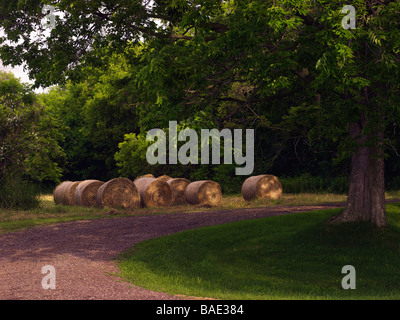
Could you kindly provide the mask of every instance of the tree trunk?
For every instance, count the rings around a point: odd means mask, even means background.
[[[380,228],[386,226],[387,222],[386,211],[384,172],[383,135],[381,132],[375,132],[367,136],[363,133],[366,123],[365,116],[360,123],[354,123],[350,124],[350,136],[358,142],[358,149],[353,153],[351,161],[351,170],[349,182],[349,190],[347,202],[343,213],[334,218],[333,222],[342,222],[369,221],[375,224]]]

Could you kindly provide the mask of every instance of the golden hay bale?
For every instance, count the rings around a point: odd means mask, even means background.
[[[155,179],[165,181],[167,182],[169,180],[173,179],[173,178],[167,175],[163,175],[158,177]]]
[[[167,181],[171,189],[172,195],[172,204],[180,205],[188,203],[187,202],[185,196],[185,192],[186,188],[190,183],[190,181],[184,178],[174,178],[176,179],[171,179]]]
[[[172,195],[171,190],[167,182],[153,178],[143,178],[133,181],[139,191],[140,195],[141,201],[142,206],[147,207],[165,207],[171,205],[172,199]]]
[[[222,200],[222,191],[220,185],[216,182],[209,180],[201,180],[203,181],[198,181],[190,183],[186,188],[185,192],[185,196],[186,200],[189,204],[195,205],[206,206],[217,206]]]
[[[82,181],[77,181],[68,185],[65,190],[66,203],[69,205],[74,206],[76,205],[75,198],[75,193],[76,189],[81,182]]]
[[[262,175],[254,176],[247,178],[244,182],[242,186],[242,196],[246,201],[250,201],[255,198],[272,199],[279,199],[282,195],[283,191],[282,186],[278,178],[272,175]]]
[[[83,206],[87,207],[96,206],[96,197],[98,189],[104,184],[104,182],[97,180],[85,180],[80,183],[77,187],[75,191],[74,196],[75,202],[77,206]]]
[[[156,177],[152,174],[147,174],[140,176],[135,179],[136,180],[142,178],[154,178]]]
[[[140,196],[139,192],[134,183],[130,180],[126,178],[115,178],[105,183],[97,190],[96,201],[98,207],[125,208],[135,208],[140,206]]]
[[[53,198],[55,203],[61,205],[68,205],[67,199],[66,196],[66,191],[69,186],[74,183],[71,181],[65,181],[56,186],[56,187],[53,192]]]

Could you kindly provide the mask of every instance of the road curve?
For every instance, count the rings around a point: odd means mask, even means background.
[[[220,211],[213,211],[144,216],[137,216],[68,222],[49,226],[36,227],[21,231],[0,235],[0,300],[171,300],[181,298],[163,293],[150,291],[123,281],[118,277],[118,270],[114,259],[119,253],[141,241],[190,229],[242,220],[252,219],[301,212],[342,207],[344,204],[332,204],[328,205],[243,209]],[[55,289],[44,289],[41,281],[49,275],[42,273],[42,267],[52,265],[55,271]]]

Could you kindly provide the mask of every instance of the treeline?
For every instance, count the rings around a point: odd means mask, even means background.
[[[39,98],[27,85],[23,84],[10,73],[0,72],[0,202],[0,206],[8,208],[27,208],[38,205],[38,201],[35,196],[35,191],[30,182],[40,183],[46,181],[57,182],[62,175],[64,169],[60,159],[65,159],[65,154],[61,146],[64,137],[62,131],[63,122],[59,118],[57,113],[51,108],[40,103]]]
[[[80,82],[51,88],[47,93],[36,94],[26,85],[19,82],[12,74],[2,72],[0,80],[1,100],[1,185],[3,190],[1,201],[4,206],[13,206],[18,202],[24,205],[23,194],[27,193],[25,183],[30,182],[51,188],[62,180],[80,181],[93,178],[105,181],[118,176],[133,178],[147,173],[185,177],[191,180],[211,179],[219,182],[226,193],[240,192],[240,187],[245,177],[235,176],[235,165],[149,165],[146,160],[146,151],[150,144],[145,138],[147,130],[151,130],[150,126],[143,128],[143,119],[154,116],[151,110],[137,108],[137,94],[131,89],[133,75],[130,66],[120,58],[114,58],[100,68],[88,70]],[[256,132],[255,174],[269,172],[282,176],[296,176],[306,172],[319,176],[332,174],[335,170],[338,174],[342,168],[334,167],[331,160],[334,153],[326,152],[315,154],[305,136],[286,137],[286,141],[282,142],[283,136],[273,130],[255,126]],[[235,128],[240,118],[231,118],[217,126],[219,118],[211,118],[205,113],[201,112],[193,119],[190,114],[178,118],[181,128],[187,126],[199,130],[203,128]],[[165,121],[155,121],[152,128],[163,127]]]
[[[398,32],[392,28],[392,18],[398,10],[397,3],[381,4],[388,14],[378,15],[371,31],[360,27],[355,31],[342,29],[341,1],[307,1],[224,1],[206,0],[198,3],[183,1],[155,1],[152,6],[138,2],[61,1],[57,8],[66,14],[58,20],[50,35],[33,45],[28,35],[41,22],[35,2],[20,3],[4,6],[3,28],[11,40],[23,36],[26,41],[18,43],[12,49],[5,41],[0,51],[5,64],[25,61],[37,85],[55,85],[47,93],[38,95],[8,74],[1,74],[1,129],[0,162],[2,189],[13,190],[16,181],[26,181],[51,186],[62,180],[109,179],[120,176],[133,179],[143,174],[166,175],[194,180],[211,179],[221,184],[224,193],[238,193],[245,177],[235,175],[235,165],[149,165],[145,158],[149,143],[145,134],[155,127],[168,132],[169,121],[177,121],[179,129],[255,129],[255,160],[254,175],[269,173],[284,179],[287,192],[346,192],[350,168],[350,158],[361,145],[349,132],[350,125],[359,124],[361,135],[371,136],[363,147],[370,149],[375,142],[385,147],[386,183],[389,188],[400,188],[400,174],[398,124]],[[360,15],[371,13],[366,8],[360,6]],[[385,37],[380,38],[382,25],[386,28]],[[19,20],[26,28],[14,24]],[[356,35],[359,42],[351,46]],[[363,50],[372,55],[369,60]]]
[[[90,68],[81,74],[80,81],[54,87],[44,94],[36,94],[26,85],[19,82],[12,74],[2,72],[0,76],[1,104],[1,144],[0,148],[2,192],[0,198],[3,207],[29,206],[35,203],[32,196],[34,191],[29,192],[29,182],[50,189],[63,180],[79,181],[89,179],[96,179],[106,181],[119,176],[124,176],[132,179],[144,174],[178,176],[193,180],[211,179],[221,184],[224,193],[238,193],[245,177],[235,175],[235,164],[207,165],[150,165],[146,160],[146,152],[151,142],[146,141],[146,132],[153,128],[163,128],[167,131],[167,120],[177,120],[181,129],[187,127],[198,130],[205,128],[250,128],[242,124],[244,114],[230,113],[228,118],[219,113],[229,112],[229,103],[211,113],[201,109],[197,114],[185,113],[164,116],[155,114],[154,108],[148,108],[137,102],[143,99],[135,83],[137,79],[135,68],[120,56],[113,56],[97,68]],[[255,129],[255,166],[253,174],[271,173],[280,177],[286,192],[329,192],[346,193],[350,158],[342,157],[335,142],[319,137],[316,142],[309,135],[312,128],[305,125],[298,127],[289,122],[278,129],[256,123],[250,127]],[[387,160],[387,184],[391,189],[400,187],[399,170],[394,142],[391,153]],[[220,157],[223,164],[223,149]]]
[[[326,140],[319,139],[318,144],[314,144],[310,141],[306,126],[296,127],[294,123],[288,123],[280,128],[270,128],[254,121],[254,115],[239,112],[237,104],[226,102],[204,109],[190,109],[190,105],[182,107],[182,100],[176,102],[176,107],[172,106],[165,110],[165,104],[171,103],[172,97],[159,97],[163,102],[156,102],[154,97],[147,94],[156,83],[161,87],[161,81],[155,77],[146,81],[141,79],[143,73],[154,61],[147,62],[142,55],[147,56],[142,51],[132,49],[133,52],[141,52],[133,62],[120,56],[107,57],[98,68],[91,68],[81,73],[79,82],[53,88],[46,94],[40,95],[39,100],[56,114],[62,122],[62,140],[60,145],[65,154],[62,179],[75,181],[93,178],[105,181],[118,176],[131,178],[150,173],[156,176],[166,174],[173,177],[184,177],[192,181],[196,180],[211,179],[220,183],[225,193],[238,193],[245,177],[235,176],[235,164],[229,165],[223,164],[223,150],[221,150],[221,165],[180,165],[149,165],[146,159],[146,152],[151,143],[146,140],[146,134],[150,129],[161,128],[168,133],[168,121],[178,120],[178,131],[187,128],[194,129],[200,133],[201,129],[218,129],[255,128],[255,166],[253,174],[273,173],[281,177],[296,177],[305,174],[322,177],[328,179],[340,175],[345,176],[349,174],[346,160],[333,161],[338,155],[337,145]],[[248,90],[248,85],[236,86],[236,92]],[[275,122],[284,121],[275,114]],[[343,186],[336,191],[342,192]]]

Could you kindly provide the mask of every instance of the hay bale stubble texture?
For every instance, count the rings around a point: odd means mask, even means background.
[[[267,175],[262,175],[254,176],[247,178],[244,182],[242,186],[242,194],[243,198],[247,201],[251,201],[253,199],[271,199],[275,200],[280,198],[283,194],[283,190],[282,186],[280,182],[276,176],[265,174]]]
[[[171,190],[167,182],[153,178],[142,178],[134,180],[134,182],[140,194],[141,202],[142,207],[166,207],[171,205],[172,199],[172,195]]]
[[[96,201],[96,205],[99,207],[122,208],[136,208],[140,206],[140,195],[138,190],[134,183],[130,180],[126,178],[115,178],[105,183],[97,190]]]
[[[67,197],[66,196],[66,192],[69,186],[70,186],[75,182],[69,181],[65,181],[61,183],[54,189],[53,194],[53,198],[55,203],[61,205],[68,205]]]
[[[164,175],[160,176],[155,179],[160,180],[161,180],[166,182],[172,179],[173,179],[173,178],[167,175]]]
[[[219,205],[222,200],[222,191],[220,185],[216,182],[209,180],[201,180],[203,181],[198,181],[190,183],[186,188],[185,192],[185,196],[186,200],[189,204],[196,205],[213,207]]]
[[[147,174],[140,176],[135,179],[136,180],[142,178],[154,178],[156,177],[152,174]]]
[[[76,205],[79,206],[89,207],[96,206],[96,197],[98,189],[104,184],[104,182],[97,180],[85,180],[80,183],[77,187],[74,194],[75,202]]]
[[[67,204],[71,206],[75,206],[76,205],[75,198],[75,193],[76,189],[81,182],[82,181],[77,181],[70,184],[66,187],[65,194]]]
[[[190,184],[190,181],[184,178],[174,178],[176,179],[171,179],[167,181],[171,189],[172,195],[172,204],[181,205],[185,204],[187,203],[186,199],[185,194],[186,187]]]

